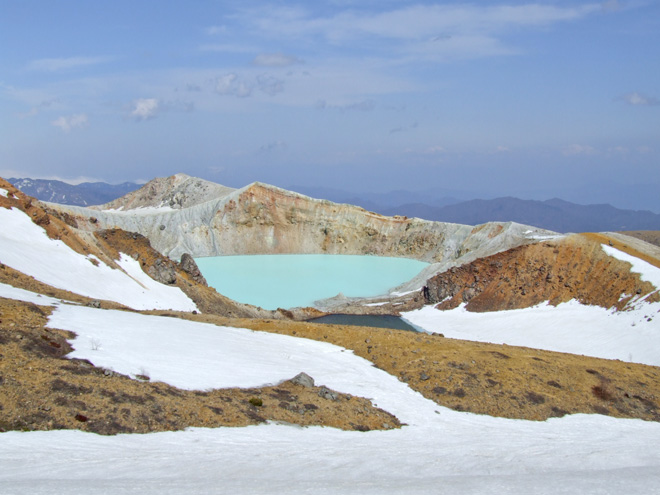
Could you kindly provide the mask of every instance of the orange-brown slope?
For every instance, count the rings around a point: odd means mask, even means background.
[[[658,300],[658,293],[653,285],[640,279],[639,275],[631,272],[629,264],[611,257],[602,250],[600,241],[607,242],[607,238],[574,235],[568,237],[519,247],[454,268],[429,279],[425,293],[428,302],[437,304],[439,309],[452,309],[465,302],[467,310],[479,312],[529,307],[547,301],[554,305],[574,299],[584,304],[622,309],[633,296],[643,296],[656,291],[648,300]]]

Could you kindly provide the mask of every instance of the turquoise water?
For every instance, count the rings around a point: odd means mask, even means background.
[[[208,283],[220,293],[239,302],[256,305],[266,309],[288,308],[310,306],[317,300],[336,296],[340,292],[349,297],[366,297],[384,294],[390,289],[412,278],[429,264],[411,259],[368,256],[338,255],[249,255],[196,258],[196,262]]]

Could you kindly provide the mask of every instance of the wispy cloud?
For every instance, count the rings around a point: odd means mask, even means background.
[[[597,154],[597,150],[593,147],[589,145],[573,144],[566,147],[562,150],[562,154],[566,156],[586,155],[588,156]]]
[[[229,53],[253,53],[259,50],[254,47],[247,45],[225,43],[219,44],[205,44],[200,46],[198,50],[210,52]]]
[[[230,73],[219,77],[215,81],[214,91],[218,94],[223,95],[232,95],[240,98],[244,98],[250,96],[253,90],[252,86],[242,79],[235,73]]]
[[[25,118],[32,117],[38,114],[42,111],[50,107],[59,101],[56,99],[50,99],[38,103],[36,106],[31,107],[29,111],[19,114],[19,118]]]
[[[143,98],[134,101],[132,107],[130,114],[130,117],[135,120],[140,121],[149,120],[155,118],[159,111],[160,105],[159,100],[155,98]]]
[[[221,26],[210,26],[205,29],[205,33],[210,36],[214,36],[218,35],[225,34],[228,32],[228,28],[224,25],[219,25]]]
[[[280,79],[273,76],[267,75],[259,75],[257,78],[257,84],[260,90],[269,95],[273,96],[284,91],[284,81]]]
[[[112,59],[109,57],[69,57],[67,58],[50,58],[34,60],[27,65],[28,70],[51,72],[61,71],[104,63]]]
[[[575,6],[558,6],[535,3],[526,5],[480,6],[472,4],[418,5],[376,13],[366,11],[346,10],[330,16],[315,16],[305,9],[285,7],[262,10],[245,11],[242,21],[263,36],[290,39],[321,37],[334,45],[353,43],[357,40],[370,38],[410,43],[410,45],[436,43],[435,47],[446,49],[443,43],[465,48],[471,43],[474,53],[484,49],[486,55],[503,51],[493,49],[498,43],[497,36],[519,28],[538,28],[561,22],[573,21],[603,10],[602,3],[592,3]]]
[[[376,102],[372,100],[369,99],[346,104],[328,104],[325,100],[321,100],[317,101],[316,106],[317,109],[337,109],[343,111],[357,111],[366,112],[373,111],[376,107]]]
[[[57,119],[51,122],[52,125],[60,128],[63,132],[68,133],[72,130],[77,128],[81,128],[87,126],[88,122],[88,118],[86,114],[75,114],[68,116],[61,116]]]
[[[660,101],[657,98],[641,94],[637,92],[632,92],[620,97],[623,101],[630,105],[637,106],[652,106],[659,105]]]
[[[303,63],[301,60],[294,56],[287,55],[280,53],[272,53],[270,54],[260,54],[255,57],[253,61],[254,65],[266,67],[285,67],[289,66]]]
[[[287,144],[283,141],[280,140],[263,145],[259,149],[259,153],[269,153],[277,151],[285,150],[287,148]]]

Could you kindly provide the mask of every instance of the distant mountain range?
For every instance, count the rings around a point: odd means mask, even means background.
[[[99,182],[72,185],[61,181],[24,178],[10,178],[6,180],[25,193],[40,200],[49,202],[79,206],[87,206],[104,204],[135,190],[141,187],[140,184],[128,182],[116,185]]]
[[[543,228],[558,232],[592,232],[642,230],[660,230],[660,215],[649,211],[638,211],[618,209],[608,204],[590,205],[581,205],[557,199],[542,201],[506,197],[489,200],[471,200],[441,207],[417,203],[403,205],[392,208],[382,209],[379,213],[387,215],[402,215],[422,218],[430,220],[476,225],[491,221],[511,221]]]
[[[388,216],[399,215],[436,221],[476,225],[492,221],[512,221],[559,232],[586,232],[646,230],[660,230],[660,215],[649,211],[642,211],[618,209],[608,204],[582,205],[556,199],[541,201],[508,197],[486,200],[473,199],[467,201],[444,195],[453,193],[450,189],[434,195],[432,190],[423,192],[395,191],[388,193],[373,193],[361,195],[334,189],[294,187],[295,191],[316,198],[355,205]],[[80,206],[97,205],[107,203],[140,188],[139,184],[127,182],[119,185],[112,185],[100,182],[72,185],[59,181],[22,178],[7,180],[26,193],[43,201]]]

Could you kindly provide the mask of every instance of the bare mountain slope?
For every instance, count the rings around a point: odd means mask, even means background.
[[[182,209],[214,199],[221,198],[231,193],[235,189],[180,173],[166,178],[157,178],[149,182],[141,188],[111,202],[93,208],[103,210],[132,210],[140,208],[156,208],[169,207],[175,209]]]
[[[466,310],[479,312],[526,308],[548,301],[554,305],[574,299],[584,304],[623,310],[632,299],[651,294],[647,301],[660,300],[658,289],[648,282],[641,280],[639,274],[631,272],[629,264],[609,256],[601,249],[601,242],[607,243],[621,250],[630,250],[629,246],[618,239],[592,234],[583,234],[514,248],[449,270],[433,277],[427,281],[427,301],[434,304],[440,309],[450,309],[466,303]],[[648,261],[660,265],[660,259],[648,258]],[[637,257],[645,257],[644,253],[634,252]]]

